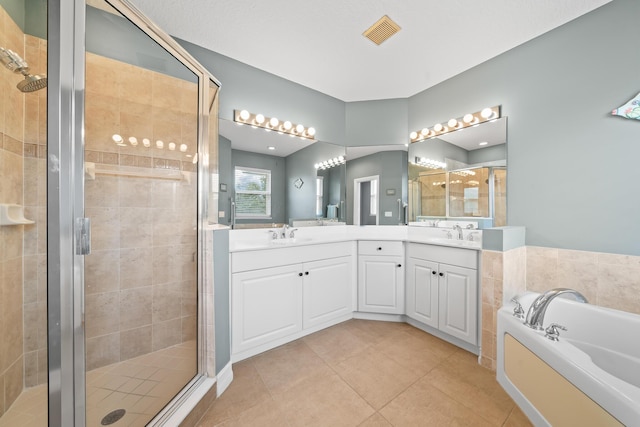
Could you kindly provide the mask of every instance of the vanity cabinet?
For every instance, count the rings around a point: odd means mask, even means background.
[[[314,331],[346,319],[352,316],[354,287],[353,258],[353,243],[324,244],[232,253],[231,307],[232,331],[232,357],[237,361],[282,344]]]
[[[412,244],[408,246],[407,257],[408,270],[407,276],[406,311],[407,316],[435,329],[473,345],[477,345],[478,331],[477,307],[478,307],[477,251],[473,250],[431,245]]]
[[[404,304],[405,300],[404,293],[404,250],[403,243],[398,241],[358,241],[358,311],[362,312],[392,314],[404,314]]]

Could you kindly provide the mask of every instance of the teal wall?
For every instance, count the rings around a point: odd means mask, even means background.
[[[0,0],[0,5],[23,31],[25,33],[25,14],[26,2],[23,0]],[[46,27],[46,19],[45,21],[45,29]]]

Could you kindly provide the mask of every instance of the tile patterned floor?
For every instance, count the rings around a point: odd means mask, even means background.
[[[87,411],[87,427],[101,426],[101,421],[105,415],[114,410],[122,408],[126,410],[125,416],[109,426],[114,427],[132,427],[143,426],[156,415],[195,374],[197,370],[196,355],[196,341],[191,341],[179,345],[88,372],[86,377],[87,385],[86,407]],[[40,427],[47,426],[47,384],[25,390],[0,420],[0,427]]]
[[[388,426],[532,426],[527,419],[497,383],[494,374],[478,365],[476,356],[406,324],[355,320],[350,320],[233,365],[234,381],[221,397],[214,402],[199,423],[200,427],[258,426],[263,427],[360,426],[365,427]]]

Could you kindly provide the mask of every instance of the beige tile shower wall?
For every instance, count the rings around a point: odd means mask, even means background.
[[[25,226],[19,225],[0,226],[0,416],[8,409],[22,391],[24,383],[23,350],[23,241]],[[23,204],[23,190],[24,96],[15,86],[21,78],[3,67],[0,71],[0,134],[0,203],[8,203]],[[0,46],[13,50],[20,55],[24,55],[24,34],[4,10],[0,7]]]
[[[24,113],[25,118],[24,129],[24,196],[25,216],[36,221],[33,225],[25,226],[24,247],[24,359],[25,386],[29,387],[47,382],[47,330],[46,315],[47,311],[46,242],[46,118],[46,90],[25,94]],[[47,40],[25,35],[25,58],[34,72],[45,73],[47,66]]]
[[[132,177],[97,175],[95,180],[86,180],[86,214],[92,221],[92,254],[85,258],[85,296],[87,351],[87,368],[92,369],[195,339],[197,318],[196,243],[196,176],[192,173],[191,182]],[[86,156],[88,161],[117,168],[133,166],[150,173],[159,169],[191,171],[195,168],[186,154],[195,153],[197,137],[197,85],[102,57],[89,54],[87,58],[86,133]],[[126,141],[132,135],[140,142],[136,145],[117,146],[112,139],[112,134],[120,134]],[[169,141],[190,147],[186,153],[168,150]],[[152,140],[152,147],[143,147],[142,138]],[[164,149],[156,149],[155,140],[164,141]]]
[[[529,246],[527,250],[527,265],[526,269],[527,291],[542,292],[551,288],[560,287],[572,288],[584,294],[590,303],[633,313],[640,314],[640,256],[633,256]]]

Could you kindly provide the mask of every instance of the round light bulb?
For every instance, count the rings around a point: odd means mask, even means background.
[[[304,126],[300,124],[298,124],[295,129],[297,133],[301,134],[304,130]]]
[[[113,134],[112,136],[112,140],[117,144],[119,144],[123,142],[123,137],[118,134]]]
[[[279,124],[280,123],[278,119],[276,118],[271,118],[269,121],[269,123],[272,128],[276,128]]]
[[[188,148],[189,147],[185,144],[181,144],[180,147],[180,151],[182,152],[186,152]]]
[[[463,122],[468,124],[473,122],[474,118],[475,117],[471,114],[465,114],[463,118]]]
[[[163,149],[164,148],[164,144],[163,141],[159,140],[157,140],[156,143],[156,147],[160,149]]]
[[[145,138],[142,140],[144,147],[148,147],[147,148],[151,146],[151,141],[149,139]]]
[[[420,134],[424,137],[428,136],[430,134],[430,130],[427,128],[423,128],[420,132]]]
[[[481,117],[485,118],[483,119],[488,119],[492,117],[494,114],[491,108],[484,108],[481,112]]]
[[[340,162],[344,161],[344,156],[339,156],[338,159]]]
[[[307,134],[311,137],[313,137],[314,136],[316,132],[315,128],[311,127],[309,129],[308,127]]]
[[[176,144],[174,142],[170,142],[168,145],[169,150],[174,151],[176,147]]]
[[[250,113],[246,110],[242,110],[239,115],[242,120],[245,121],[249,119],[250,115]]]
[[[133,136],[128,138],[129,143],[133,146],[137,146],[138,145],[138,141],[137,138]]]
[[[283,128],[288,131],[292,128],[292,123],[289,121],[285,121],[283,124]]]
[[[264,115],[260,114],[257,114],[255,120],[256,123],[260,124],[264,123],[265,119]]]
[[[417,132],[413,131],[415,132],[411,132],[410,135],[410,139],[413,140],[417,138]]]
[[[458,125],[458,120],[453,118],[448,121],[448,126],[452,128],[456,128]]]
[[[434,125],[434,129],[436,132],[440,132],[444,129],[443,128],[442,124],[438,123],[439,124]]]
[[[315,163],[317,164],[314,164],[314,168],[317,169],[319,168],[319,164]]]

